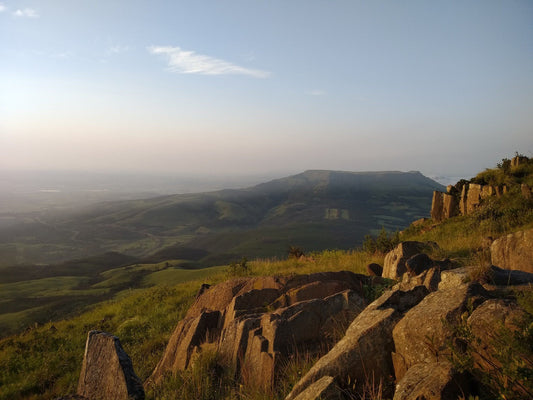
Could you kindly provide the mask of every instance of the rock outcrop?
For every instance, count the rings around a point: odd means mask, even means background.
[[[452,288],[437,291],[430,294],[417,305],[407,312],[394,328],[392,334],[394,342],[395,350],[392,356],[396,378],[400,380],[412,366],[419,363],[431,363],[436,362],[445,357],[447,349],[446,343],[453,335],[452,327],[460,322],[461,315],[470,307],[476,306],[487,298],[487,293],[479,283],[471,283]]]
[[[470,183],[466,183],[458,188],[455,186],[448,186],[448,192],[444,193],[439,191],[434,191],[433,194],[432,204],[430,213],[431,217],[434,221],[439,222],[460,215],[467,215],[473,213],[482,203],[486,199],[494,196],[499,197],[509,191],[506,185],[485,185]],[[526,198],[531,198],[531,189],[526,185],[522,185],[522,195]]]
[[[342,392],[338,388],[333,377],[328,376],[324,376],[317,381],[312,384],[297,396],[294,400],[343,400]]]
[[[286,399],[292,400],[318,380],[327,376],[334,377],[340,385],[346,385],[349,378],[360,391],[370,376],[377,382],[382,382],[384,386],[390,390],[390,378],[394,372],[391,357],[394,346],[392,339],[392,331],[397,322],[407,310],[420,302],[429,293],[424,286],[418,286],[408,291],[397,290],[386,293],[367,307],[350,325],[345,335],[326,355],[322,357],[296,385]]]
[[[382,277],[397,280],[401,280],[403,275],[408,271],[406,262],[412,257],[417,255],[430,248],[438,248],[437,244],[433,242],[404,241],[399,244],[385,256]],[[433,265],[428,265],[427,268],[428,269]]]
[[[336,330],[342,329],[341,336],[351,320],[366,306],[363,296],[363,287],[375,280],[381,282],[381,278],[364,276],[345,271],[287,277],[238,278],[206,289],[200,294],[182,321],[180,321],[170,339],[163,356],[149,380],[149,384],[156,384],[168,373],[175,373],[188,367],[193,355],[201,351],[203,346],[214,346],[218,351],[225,365],[235,371],[238,378],[246,385],[267,389],[274,383],[280,366],[289,355],[296,351],[302,351],[313,354],[323,352],[325,347],[333,344],[339,334]]]
[[[90,331],[88,334],[83,362],[77,389],[77,395],[88,399],[111,400],[128,400],[132,399],[137,400],[143,400],[145,396],[142,383],[135,373],[133,367],[131,360],[122,347],[118,338],[108,333],[97,331]]]
[[[457,197],[453,194],[434,191],[433,196],[431,210],[431,218],[435,221],[439,222],[457,215],[459,214],[459,207]]]
[[[531,273],[533,273],[533,229],[522,231],[504,236],[494,241],[490,247],[491,253],[491,263],[499,267],[510,270],[519,270]]]
[[[413,400],[417,399],[434,400],[456,400],[468,393],[467,389],[468,385],[466,377],[455,371],[451,363],[446,361],[441,362],[419,363],[411,367],[397,385],[393,400]]]

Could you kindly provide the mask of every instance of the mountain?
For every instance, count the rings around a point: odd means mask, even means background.
[[[348,248],[361,244],[364,234],[377,231],[383,226],[389,230],[402,229],[415,219],[429,215],[430,201],[433,190],[442,190],[441,185],[417,172],[353,172],[310,170],[300,174],[268,182],[244,189],[224,190],[194,194],[170,195],[140,200],[106,202],[75,212],[59,215],[28,215],[25,223],[0,229],[0,247],[3,265],[27,263],[49,263],[114,251],[154,262],[169,259],[180,259],[186,264],[204,266],[227,262],[240,257],[267,257],[284,255],[291,244],[305,249]]]

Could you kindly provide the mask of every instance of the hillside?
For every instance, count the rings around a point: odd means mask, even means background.
[[[66,320],[33,327],[24,333],[0,340],[0,399],[50,399],[76,391],[87,331],[94,329],[103,330],[118,335],[126,351],[131,357],[139,378],[144,382],[152,375],[177,323],[190,313],[199,312],[199,307],[189,308],[195,300],[195,294],[204,282],[213,285],[238,277],[264,277],[265,282],[284,275],[289,280],[298,275],[329,271],[348,271],[367,274],[367,263],[385,264],[385,253],[395,244],[379,235],[377,244],[385,246],[382,251],[370,252],[337,250],[311,253],[306,257],[275,261],[263,260],[243,261],[228,268],[205,269],[179,276],[185,270],[161,265],[138,267],[147,269],[152,268],[150,280],[159,286],[149,289],[120,292],[113,300],[97,305],[82,314]],[[431,243],[424,251],[434,260],[450,259],[455,267],[470,266],[463,278],[449,281],[453,293],[467,296],[464,301],[458,296],[440,297],[449,302],[460,304],[464,313],[452,312],[459,322],[453,331],[457,338],[461,348],[475,344],[462,322],[474,312],[481,299],[489,306],[496,303],[522,307],[525,316],[523,328],[505,337],[499,360],[505,364],[503,368],[475,370],[467,353],[453,353],[454,366],[476,375],[476,379],[487,379],[488,384],[480,389],[487,398],[524,398],[516,388],[531,390],[530,382],[521,380],[530,375],[532,362],[531,333],[530,325],[533,320],[532,296],[529,287],[493,287],[491,279],[490,256],[487,252],[487,239],[494,240],[509,233],[533,228],[533,200],[523,195],[517,182],[509,186],[509,191],[500,197],[487,200],[471,213],[439,222],[428,220],[412,225],[400,235],[400,240],[437,241],[438,247]],[[221,357],[206,344],[201,356],[193,366],[154,386],[146,385],[148,399],[174,398],[178,390],[182,399],[283,399],[293,390],[317,361],[317,355],[296,352],[284,366],[276,385],[268,391],[241,385],[231,377],[231,372],[220,370]],[[427,328],[430,314],[420,314],[413,321],[416,332],[412,335],[426,344],[417,348],[416,355],[423,349],[426,355],[437,354],[437,359],[448,360],[450,355],[437,346],[435,337],[430,344],[423,328]],[[360,277],[362,284],[354,286],[367,303],[378,297],[391,282]],[[128,278],[129,267],[118,267],[101,274],[108,281],[100,287]],[[436,298],[431,316],[434,323],[442,323],[443,302],[439,300],[439,290],[427,295],[428,301]],[[470,281],[481,281],[486,289],[477,288],[476,296],[469,298],[461,288]],[[364,398],[383,398],[380,387],[371,385],[365,388]],[[399,308],[397,296],[393,302],[391,294],[399,292],[388,291],[382,299]],[[405,281],[399,296],[409,295],[411,282]],[[345,332],[338,332],[344,322],[339,319],[334,337],[338,340]],[[357,384],[348,377],[345,395]],[[325,291],[335,288],[336,283],[324,285]],[[214,308],[222,299],[212,299]],[[267,313],[275,307],[266,307],[260,302]],[[369,307],[368,314],[380,311]],[[297,296],[297,291],[289,291],[290,296]],[[259,292],[254,282],[252,292]],[[368,347],[377,351],[383,346]],[[313,312],[296,315],[318,315]]]
[[[283,256],[291,244],[307,249],[348,248],[361,243],[365,234],[377,231],[383,226],[390,230],[402,229],[413,220],[430,214],[428,204],[433,190],[443,188],[439,184],[417,172],[364,172],[308,171],[300,174],[239,190],[226,190],[204,193],[165,196],[142,200],[107,202],[77,212],[60,215],[42,214],[26,216],[26,223],[0,229],[0,250],[3,256],[0,265],[30,264],[47,264],[114,251],[153,262],[169,259],[183,259],[193,265],[206,266],[228,262],[241,256],[254,257]]]

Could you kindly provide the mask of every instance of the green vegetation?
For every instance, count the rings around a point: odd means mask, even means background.
[[[499,163],[498,163],[496,168],[491,169],[487,169],[479,174],[470,181],[473,183],[488,185],[504,185],[512,186],[522,184],[533,186],[533,158],[528,159],[517,152],[514,157],[520,157],[523,161],[518,165],[513,166],[510,159],[505,158]]]
[[[364,234],[378,230],[382,226],[390,230],[403,229],[413,220],[429,214],[432,191],[443,186],[416,172],[384,172],[358,173],[327,171],[308,171],[301,174],[273,181],[245,189],[159,197],[143,200],[108,202],[65,215],[41,213],[13,217],[17,224],[0,227],[0,266],[18,266],[29,263],[54,264],[66,259],[85,258],[93,255],[112,251],[134,256],[144,263],[155,263],[171,259],[181,260],[191,266],[206,266],[226,264],[245,255],[249,257],[284,257],[288,244],[296,244],[306,250],[321,250],[331,248],[347,249],[362,242]]]
[[[192,270],[168,267],[163,263],[156,265],[137,265],[117,268],[103,273],[104,280],[98,284],[109,285],[114,278],[122,282],[123,272],[129,270],[138,271],[145,269],[151,272],[143,278],[150,281],[155,276],[161,278],[151,282],[160,285],[152,288],[122,290],[112,299],[99,304],[75,317],[29,328],[23,333],[0,339],[0,400],[33,399],[52,399],[65,394],[75,392],[83,355],[87,332],[93,329],[103,330],[117,335],[133,362],[136,372],[142,380],[147,379],[159,360],[175,326],[193,302],[195,294],[202,283],[216,284],[228,278],[229,267],[220,267]],[[284,380],[276,386],[275,392],[269,393],[242,387],[231,380],[228,371],[217,371],[216,366],[216,353],[207,353],[198,360],[197,367],[173,378],[148,392],[148,399],[175,399],[175,388],[179,387],[183,392],[184,399],[209,398],[259,399],[282,398],[286,392],[313,363],[306,354],[296,357],[288,362]],[[244,259],[234,265],[247,275],[252,276],[346,270],[362,273],[369,262],[383,262],[383,255],[372,255],[357,251],[331,250],[311,253],[307,257],[282,260],[268,259],[248,261]],[[369,296],[375,296],[379,293],[367,290]],[[214,378],[206,384],[207,376]],[[168,274],[163,278],[157,274]]]
[[[256,188],[249,204],[232,202],[235,191],[214,194],[216,212],[202,219],[200,233],[191,233],[192,226],[198,231],[198,225],[172,225],[175,221],[166,221],[171,211],[188,220],[212,200],[205,197],[201,206],[193,195],[130,203],[123,209],[113,203],[105,215],[89,212],[85,217],[94,227],[114,220],[118,231],[137,225],[143,240],[164,245],[161,251],[143,260],[115,253],[93,258],[44,267],[0,267],[0,329],[20,333],[0,339],[0,399],[52,399],[75,391],[82,360],[87,332],[93,328],[117,334],[130,357],[140,378],[146,380],[155,367],[173,330],[194,300],[194,295],[203,283],[215,284],[234,276],[297,274],[341,270],[366,273],[366,265],[373,262],[383,265],[384,254],[400,240],[436,241],[440,247],[430,250],[430,256],[439,259],[449,257],[463,265],[480,265],[480,275],[487,260],[485,240],[489,236],[495,238],[510,232],[533,227],[533,202],[519,194],[517,184],[530,182],[532,174],[527,163],[525,175],[501,164],[503,180],[483,175],[484,182],[503,182],[509,185],[509,192],[499,198],[491,198],[472,214],[447,220],[437,225],[430,220],[399,233],[388,233],[402,227],[398,221],[413,220],[426,213],[413,206],[427,195],[420,195],[412,203],[400,201],[390,193],[381,192],[374,186],[370,202],[374,202],[370,219],[361,223],[361,227],[375,236],[368,235],[361,250],[324,250],[307,245],[323,240],[322,247],[345,235],[354,246],[355,228],[342,218],[332,219],[336,213],[328,212],[327,225],[303,223],[309,216],[300,205],[309,200],[309,191],[291,192],[294,198],[272,199],[267,196],[273,185],[300,187],[302,177]],[[174,399],[178,390],[182,399],[282,399],[299,378],[310,368],[315,359],[306,354],[296,354],[287,363],[273,391],[267,393],[235,382],[232,371],[221,369],[216,350],[201,352],[191,368],[147,390],[147,399]],[[532,384],[530,352],[533,345],[533,291],[514,295],[528,314],[516,332],[502,331],[503,343],[496,344],[503,375],[495,378],[487,393],[513,397],[505,383],[511,380]],[[328,194],[335,193],[343,200],[326,208],[348,209],[351,217],[365,208],[358,204],[341,204],[347,197],[324,177],[324,171],[314,171],[304,177],[331,184]],[[268,204],[277,204],[254,229],[246,225],[256,209]],[[295,243],[287,258],[281,260],[259,251],[266,243],[281,250],[285,258],[289,243]],[[385,287],[373,286],[364,288],[365,295],[369,301],[380,295]],[[476,373],[468,356],[455,361],[465,370]],[[230,220],[242,222],[243,230],[232,231],[224,224]],[[104,246],[125,245],[111,233]],[[473,339],[466,328],[457,333],[466,344]],[[241,260],[226,266],[198,268],[208,261],[213,265],[222,265],[232,260]],[[173,234],[188,236],[187,243],[172,241]],[[158,231],[155,222],[168,226],[167,231]],[[250,260],[241,257],[243,253],[251,256]],[[308,241],[294,240],[303,237]]]
[[[382,229],[377,237],[373,237],[372,235],[365,235],[364,241],[362,246],[363,250],[369,253],[380,253],[384,254],[392,250],[400,241],[400,235],[398,231],[393,234],[389,234],[383,226]]]

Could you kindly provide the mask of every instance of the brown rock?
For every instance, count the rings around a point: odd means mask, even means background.
[[[434,191],[432,201],[431,210],[430,214],[432,219],[437,222],[444,220],[443,209],[443,199],[444,193],[443,193],[439,191]]]
[[[453,217],[457,215],[459,215],[459,208],[456,196],[449,194],[444,194],[443,197],[443,215],[444,219],[452,218]]]
[[[385,257],[382,277],[398,280],[402,279],[402,276],[407,270],[405,263],[409,258],[423,251],[427,247],[426,243],[411,241],[400,242],[392,251],[390,251]]]
[[[533,229],[529,229],[504,236],[494,241],[491,246],[491,260],[492,264],[504,269],[517,270],[533,273]]]
[[[339,400],[343,399],[342,393],[339,389],[335,383],[334,378],[329,376],[324,376],[317,381],[312,384],[297,396],[294,400]]]
[[[516,398],[533,398],[533,393],[528,391],[527,386],[523,382],[509,378],[504,371],[498,355],[502,356],[502,350],[508,351],[508,344],[509,336],[516,332],[523,323],[526,313],[513,300],[491,299],[479,306],[470,316],[467,321],[468,325],[475,340],[471,340],[469,344],[472,348],[472,354],[474,358],[474,367],[482,371],[494,380],[504,384],[510,392],[514,393]],[[527,355],[516,354],[514,349],[513,358],[527,360]],[[531,362],[526,361],[525,368],[531,368]]]
[[[428,255],[424,253],[420,253],[413,256],[406,260],[405,264],[407,271],[410,276],[415,276],[419,275],[423,272],[433,267],[434,263],[432,259]]]
[[[465,184],[462,188],[461,193],[459,204],[459,207],[461,215],[467,215],[467,208],[468,198],[469,184]]]
[[[421,363],[413,365],[397,385],[393,400],[412,400],[416,399],[433,400],[456,400],[468,394],[468,388],[467,379],[463,376],[455,371],[450,363],[446,361],[441,362]]]
[[[130,399],[143,400],[145,396],[142,383],[135,373],[133,367],[131,360],[122,347],[118,338],[108,333],[97,331],[90,331],[88,334],[83,362],[77,389],[77,395],[91,399],[110,400]]]
[[[162,358],[156,367],[149,380],[150,382],[159,383],[167,372],[173,372],[187,368],[196,347],[199,347],[204,341],[209,342],[213,341],[218,329],[219,321],[221,315],[219,311],[202,312],[199,317],[187,317],[178,324],[171,337]]]
[[[169,342],[161,360],[147,383],[158,383],[166,373],[173,373],[188,368],[193,355],[201,352],[203,348],[215,347],[221,355],[224,366],[236,370],[236,377],[262,388],[271,387],[281,362],[296,348],[322,354],[324,344],[340,326],[337,320],[345,321],[344,329],[365,305],[362,295],[364,286],[382,278],[354,274],[347,271],[341,271],[286,277],[271,277],[241,278],[228,281],[205,290],[198,297],[183,320],[179,322]]]
[[[470,183],[468,188],[468,192],[466,206],[466,214],[471,214],[474,210],[478,208],[481,203],[482,185]]]
[[[376,276],[381,277],[383,272],[383,267],[376,263],[371,263],[367,265],[366,269],[369,276]]]
[[[396,323],[408,309],[418,303],[427,293],[427,289],[421,285],[409,291],[391,291],[383,295],[371,304],[352,322],[345,335],[326,355],[322,357],[296,385],[286,399],[292,400],[312,384],[325,376],[335,377],[340,382],[355,382],[356,390],[361,390],[368,377],[373,376],[376,382],[382,381],[385,387],[389,387],[389,377],[394,374],[390,355],[394,347],[391,332]]]
[[[461,314],[466,311],[469,305],[475,306],[485,299],[486,293],[482,286],[477,283],[471,284],[464,284],[458,287],[434,292],[425,297],[417,306],[408,311],[395,327],[392,334],[394,340],[395,352],[393,359],[396,378],[401,379],[407,370],[412,366],[419,363],[437,362],[447,350],[446,341],[452,337],[453,333],[451,327],[459,322]]]
[[[528,162],[529,158],[525,156],[516,156],[511,159],[511,167],[517,167],[522,164],[524,164]]]

